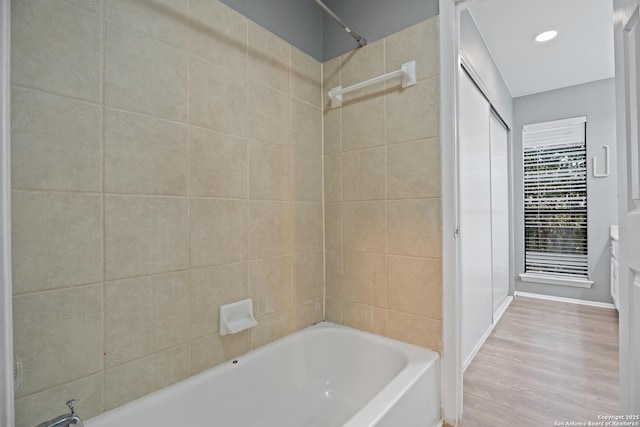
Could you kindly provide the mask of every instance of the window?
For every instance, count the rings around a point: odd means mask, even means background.
[[[563,281],[581,283],[574,286],[590,286],[588,279],[586,149],[586,117],[527,125],[523,127],[524,197],[525,254],[525,274],[520,276],[525,280],[532,280],[544,277],[557,280],[560,285]]]

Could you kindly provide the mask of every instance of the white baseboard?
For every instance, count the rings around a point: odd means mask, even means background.
[[[511,303],[512,303],[514,297],[510,295],[508,295],[503,301],[498,308],[494,313],[494,325],[496,325],[501,319]]]
[[[522,292],[516,291],[514,294],[515,297],[521,296],[524,297],[540,299],[568,303],[589,306],[594,307],[611,309],[615,309],[614,304],[610,303],[606,303],[584,300],[552,296],[532,293]]]
[[[467,359],[464,363],[463,368],[463,372],[466,370],[479,351],[486,341],[492,332],[496,324],[492,324],[483,335],[482,337],[476,345]]]
[[[476,345],[470,355],[465,362],[463,366],[463,373],[467,369],[470,364],[484,344],[489,337],[500,320],[515,297],[509,295],[505,299],[494,313],[494,320],[492,324],[483,335],[482,337]]]

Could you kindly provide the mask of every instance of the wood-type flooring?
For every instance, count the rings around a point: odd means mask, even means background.
[[[503,426],[538,427],[559,426],[571,421],[581,422],[597,422],[599,417],[618,414],[619,397],[618,360],[618,315],[616,310],[522,297],[516,297],[464,374],[464,413],[458,427],[498,427]]]

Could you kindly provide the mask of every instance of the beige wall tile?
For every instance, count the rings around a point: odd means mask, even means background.
[[[441,274],[430,275],[427,289],[414,300],[412,292],[428,269],[411,264],[404,270],[395,263],[393,272],[387,272],[390,254],[407,255],[407,262],[420,262],[439,267],[441,252],[440,181],[438,50],[438,26],[436,18],[402,31],[378,42],[323,64],[325,84],[323,90],[324,123],[325,251],[325,315],[327,319],[386,336],[393,336],[414,343],[440,349],[441,327],[438,319],[432,320],[425,316],[436,316],[441,307]],[[382,84],[346,96],[343,107],[330,110],[326,90],[338,85],[347,86],[395,69],[413,58],[418,62],[418,86],[402,90],[398,79],[387,82],[385,91]],[[416,315],[388,309],[391,302],[396,310],[423,310]],[[424,294],[430,295],[425,306],[418,305],[427,298]]]
[[[388,202],[388,249],[390,254],[418,256],[436,258],[440,258],[442,253],[441,248],[441,238],[442,234],[441,223],[441,205],[439,199],[412,199],[410,200],[396,200]]]
[[[388,311],[385,309],[374,307],[372,311],[372,327],[371,332],[378,335],[384,336],[388,336]]]
[[[342,282],[343,266],[343,256],[342,252],[326,250],[325,255],[325,292],[327,297],[339,298],[343,299],[343,286]]]
[[[73,399],[77,400],[75,408],[78,414],[85,420],[92,418],[102,413],[102,374],[98,373],[39,393],[15,400],[15,427],[31,427],[39,424],[45,420],[51,419],[55,415],[68,412],[64,402]]]
[[[100,43],[101,35],[100,16],[58,0],[43,1],[37,0],[12,1],[11,20],[11,42],[12,46],[11,69],[11,78],[13,84],[40,89],[67,96],[95,102],[100,100]]]
[[[317,299],[298,306],[295,309],[295,325],[294,323],[295,330],[300,330],[323,320],[323,298],[319,298]]]
[[[105,292],[106,368],[112,367],[183,344],[190,338],[185,332],[189,329],[189,279],[187,271],[170,274],[138,278],[106,283]]]
[[[104,131],[104,184],[106,192],[119,193],[187,195],[187,126],[134,114],[106,109]]]
[[[323,88],[322,92],[323,96],[323,108],[330,108],[330,100],[327,95],[329,90],[337,86],[341,86],[341,57],[337,57],[323,63]]]
[[[386,307],[387,301],[387,263],[385,255],[348,252],[344,252],[343,257],[343,285],[342,289],[344,301],[347,301],[367,305],[374,305],[382,307]]]
[[[341,128],[342,134],[342,150],[345,151],[376,146],[380,146],[385,144],[385,100],[383,94],[355,100],[350,102],[346,102],[341,108],[342,120]]]
[[[247,158],[248,143],[246,139],[227,134],[192,127],[189,132],[190,167],[189,172],[190,187],[191,195],[200,196],[238,198],[247,198],[248,165]]]
[[[18,401],[19,426],[30,426],[64,410],[61,397],[73,392],[86,419],[206,369],[324,318],[323,194],[322,65],[216,0],[106,0],[19,0],[13,8],[19,20],[14,32],[14,140],[21,145],[14,152],[14,183],[25,189],[91,192],[96,194],[16,192],[14,215],[16,300],[46,296],[46,301],[29,302],[16,324],[30,377]],[[252,331],[218,337],[218,306],[252,296],[260,322]],[[273,261],[282,256],[282,274],[256,267]],[[79,343],[70,354],[58,344],[69,340]],[[294,229],[300,253],[294,258]],[[252,261],[251,293],[249,283],[249,251]],[[47,355],[47,360],[30,360],[31,355]]]
[[[387,147],[387,177],[388,195],[389,199],[411,198],[440,197],[440,142],[438,137],[429,139],[391,145]]]
[[[224,356],[224,360],[230,360],[240,356],[250,351],[251,349],[251,330],[247,330],[236,334],[232,334],[220,337],[223,344]]]
[[[219,333],[219,306],[249,298],[247,263],[238,263],[213,267],[194,269],[190,270],[190,288],[189,331],[192,338],[198,338]]]
[[[342,154],[332,155],[324,156],[324,188],[325,202],[338,202],[342,201]]]
[[[296,202],[294,216],[294,250],[297,252],[319,250],[323,250],[323,208],[321,203]]]
[[[147,274],[174,271],[188,267],[188,249],[189,245],[188,224],[188,204],[186,199],[155,197],[121,196],[105,196],[105,273],[107,281]]]
[[[100,111],[98,107],[81,102],[30,90],[14,87],[12,91],[12,122],[11,134],[12,140],[12,184],[13,188],[83,191],[100,191],[100,172],[101,168],[100,155]]]
[[[287,94],[249,81],[248,90],[248,104],[247,133],[249,137],[263,141],[286,146],[290,145],[291,141],[291,99]]]
[[[247,68],[247,19],[242,15],[218,0],[211,1],[207,0],[190,0],[189,7],[190,11],[189,46],[189,52],[242,74],[246,76]]]
[[[191,229],[190,240],[191,267],[196,267],[242,261],[247,260],[247,235],[248,231],[247,202],[239,200],[205,199],[190,199],[190,225]]]
[[[137,0],[109,0],[104,3],[105,18],[109,21],[113,21],[146,35],[185,50],[187,46],[188,22],[187,11],[189,0],[147,0],[142,2]]]
[[[13,292],[17,294],[73,285],[99,282],[102,278],[102,250],[101,211],[100,197],[92,195],[49,193],[29,193],[14,191],[12,195],[12,240]]]
[[[441,261],[432,259],[400,257],[389,256],[389,263],[388,283],[389,289],[389,309],[397,311],[435,319],[442,319],[442,282]]]
[[[388,315],[388,333],[391,338],[428,348],[437,351],[441,350],[442,325],[440,320],[429,319],[389,310]]]
[[[391,72],[399,69],[405,63],[414,60],[416,61],[416,76],[417,80],[422,80],[439,74],[439,37],[438,16],[432,18],[410,27],[394,34],[386,38],[386,44],[385,48],[386,60],[385,59],[386,72]],[[387,81],[387,87],[389,87],[389,83],[397,83],[392,81]],[[399,78],[397,84],[401,83]]]
[[[294,291],[292,283],[292,256],[286,256],[286,257],[272,258],[249,262],[249,294],[253,300],[255,316],[257,318],[292,307],[294,299]]]
[[[325,308],[325,320],[341,324],[343,323],[343,300],[326,297],[325,300],[326,307]]]
[[[291,66],[292,70],[291,81],[292,96],[300,100],[302,100],[317,107],[321,107],[322,86],[322,64],[313,58],[303,52],[292,46],[291,49]]]
[[[310,153],[319,154],[323,154],[322,141],[322,111],[318,108],[292,98],[292,120],[291,118],[293,147],[298,150]]]
[[[106,105],[131,111],[140,112],[172,120],[187,121],[188,104],[187,81],[188,58],[185,52],[136,32],[111,24],[107,24],[105,40],[104,97]]]
[[[347,326],[366,331],[370,331],[372,328],[372,317],[373,307],[365,305],[353,303],[345,301],[343,305],[343,324]]]
[[[323,132],[324,144],[324,154],[331,154],[340,153],[342,150],[342,108],[330,109],[329,107],[324,113]]]
[[[189,63],[189,119],[191,124],[242,136],[246,135],[247,121],[247,86],[245,77],[222,67],[192,57]]]
[[[341,56],[341,83],[343,88],[378,76],[384,74],[384,38],[375,42],[367,44],[364,48],[356,49]]]
[[[248,50],[249,54],[248,71],[249,78],[254,81],[271,88],[279,90],[286,93],[290,92],[291,49],[290,45],[275,35],[249,20],[248,29]]]
[[[386,201],[369,201],[367,202],[347,202],[343,203],[343,246],[344,250],[359,252],[385,253],[386,249]]]
[[[282,311],[268,315],[262,318],[255,327],[250,330],[251,338],[251,348],[254,349],[260,347],[285,336],[293,332],[294,322],[294,314],[292,309]]]
[[[215,366],[225,361],[223,343],[218,335],[212,335],[190,343],[190,353],[191,367],[190,374],[193,375],[197,374]]]
[[[97,372],[102,369],[102,285],[94,285],[85,287],[26,295],[14,297],[13,302],[14,324],[14,353],[24,365],[22,384],[16,395],[21,397],[69,382]]]
[[[263,258],[285,255],[291,253],[292,245],[292,204],[288,202],[260,201],[250,201],[249,214],[249,259],[253,260]]]
[[[386,110],[387,142],[391,143],[407,141],[438,136],[440,125],[440,93],[439,78],[430,78],[404,90],[394,89],[390,90],[386,98]]]
[[[324,263],[322,250],[314,252],[307,252],[294,255],[294,279],[295,303],[299,305],[322,297],[324,292],[324,279],[323,275]]]
[[[367,149],[349,152],[342,155],[342,190],[343,200],[365,200],[386,199],[385,147]]]
[[[67,3],[84,9],[91,12],[96,13],[100,13],[100,0],[62,0]]]
[[[322,155],[309,154],[297,151],[294,151],[293,159],[294,163],[294,197],[296,201],[301,201],[322,202],[322,185],[323,177],[322,162],[323,160]]]
[[[341,203],[325,203],[324,207],[325,211],[324,213],[325,245],[326,250],[334,250],[338,251],[342,250],[342,207]]]
[[[185,345],[180,347],[137,360],[106,371],[105,402],[105,409],[109,410],[184,379],[190,375],[189,356],[189,346]]]
[[[289,148],[276,146],[256,141],[249,141],[249,196],[253,199],[284,200],[291,200],[291,153]]]

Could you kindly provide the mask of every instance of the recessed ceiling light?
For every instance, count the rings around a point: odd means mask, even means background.
[[[539,34],[534,39],[538,42],[546,42],[551,40],[557,36],[558,32],[559,31],[553,30],[548,30],[550,31],[545,31]]]

